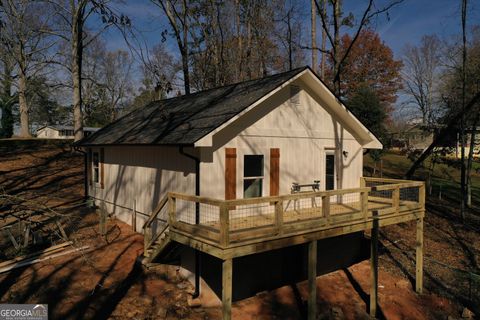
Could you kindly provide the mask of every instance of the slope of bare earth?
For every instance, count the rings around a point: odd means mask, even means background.
[[[0,188],[14,195],[21,195],[24,200],[33,200],[53,206],[55,210],[69,213],[65,223],[71,225],[67,230],[76,247],[89,246],[87,250],[79,254],[70,254],[0,274],[0,303],[49,303],[50,319],[219,319],[222,311],[216,307],[189,308],[187,301],[193,288],[189,283],[179,277],[174,266],[145,270],[135,262],[143,248],[143,237],[131,231],[131,227],[114,219],[108,219],[108,234],[104,237],[98,233],[98,215],[84,207],[73,207],[72,204],[81,203],[83,188],[83,155],[69,151],[68,147],[32,144],[27,148],[19,148],[0,154]],[[380,260],[379,289],[380,317],[388,319],[435,319],[460,318],[464,306],[468,306],[468,298],[455,291],[459,283],[457,278],[448,276],[443,267],[426,259],[426,294],[416,295],[411,287],[414,271],[413,256],[414,226],[406,224],[382,229],[383,243]],[[319,319],[369,319],[366,312],[369,288],[369,266],[367,261],[348,268],[317,278]],[[447,265],[465,269],[473,263],[478,263],[478,247],[480,238],[477,232],[458,225],[447,216],[427,213],[425,230],[427,258],[442,261]],[[257,295],[233,304],[233,319],[301,319],[305,317],[306,283],[300,283]],[[7,214],[7,210],[0,208],[3,218]]]

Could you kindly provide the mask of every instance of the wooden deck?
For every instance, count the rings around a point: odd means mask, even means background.
[[[417,276],[416,289],[418,293],[422,291],[423,257],[423,220],[425,209],[425,187],[423,182],[401,180],[362,178],[360,182],[361,188],[301,193],[270,197],[233,200],[221,200],[176,193],[170,193],[159,205],[145,225],[145,253],[153,244],[158,243],[160,236],[168,230],[168,241],[174,241],[219,258],[223,261],[223,276],[224,294],[222,300],[224,304],[224,319],[230,319],[232,258],[300,244],[308,243],[309,253],[309,282],[314,281],[316,266],[316,240],[367,230],[372,230],[372,275],[371,314],[376,315],[377,267],[377,243],[379,227],[413,220],[417,220]],[[315,310],[309,309],[309,318],[313,319]]]

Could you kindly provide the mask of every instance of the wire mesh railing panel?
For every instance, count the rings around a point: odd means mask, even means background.
[[[336,195],[329,196],[330,200],[330,209],[329,211],[330,215],[337,215],[357,213],[361,211],[361,195],[358,191],[354,193],[351,193]]]
[[[404,188],[401,188],[400,191],[400,201],[419,202],[419,187],[408,187]]]
[[[215,205],[203,203],[200,203],[200,223],[210,225],[218,223],[220,219],[220,207]]]
[[[369,197],[381,198],[386,199],[392,199],[393,197],[393,189],[383,190],[378,190],[374,188],[372,188],[372,189],[369,193]]]
[[[181,199],[177,198],[175,203],[176,209],[176,221],[182,222],[190,224],[195,224],[196,220],[196,202]]]
[[[229,209],[229,222],[230,230],[233,231],[250,228],[263,227],[275,224],[275,204],[268,202],[261,202],[263,203],[253,204],[237,205]]]
[[[294,199],[286,200],[283,201],[284,218],[284,222],[293,222],[297,221],[304,220],[321,217],[322,213],[322,198],[317,196],[310,196],[310,197]]]
[[[190,201],[191,200],[176,199],[176,217],[177,221],[178,221],[190,224],[199,224],[211,227],[218,229],[219,225],[220,215],[220,211],[219,206],[214,205],[205,203]]]

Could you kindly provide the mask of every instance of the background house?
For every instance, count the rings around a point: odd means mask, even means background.
[[[41,127],[36,130],[36,134],[37,138],[50,139],[74,139],[74,130],[73,126],[57,125],[49,125]],[[88,127],[84,127],[84,136],[87,137],[91,134],[97,131],[99,128]]]

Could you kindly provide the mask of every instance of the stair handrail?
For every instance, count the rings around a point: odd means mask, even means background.
[[[158,204],[156,208],[152,212],[147,220],[142,227],[144,231],[144,251],[147,251],[163,232],[167,229],[168,225],[168,220],[165,224],[161,230],[153,237],[151,225],[166,204],[167,204],[169,197],[167,193]]]
[[[151,226],[151,225],[168,201],[168,194],[166,194],[158,204],[156,208],[153,210],[148,219],[144,224],[142,228],[144,229]]]

